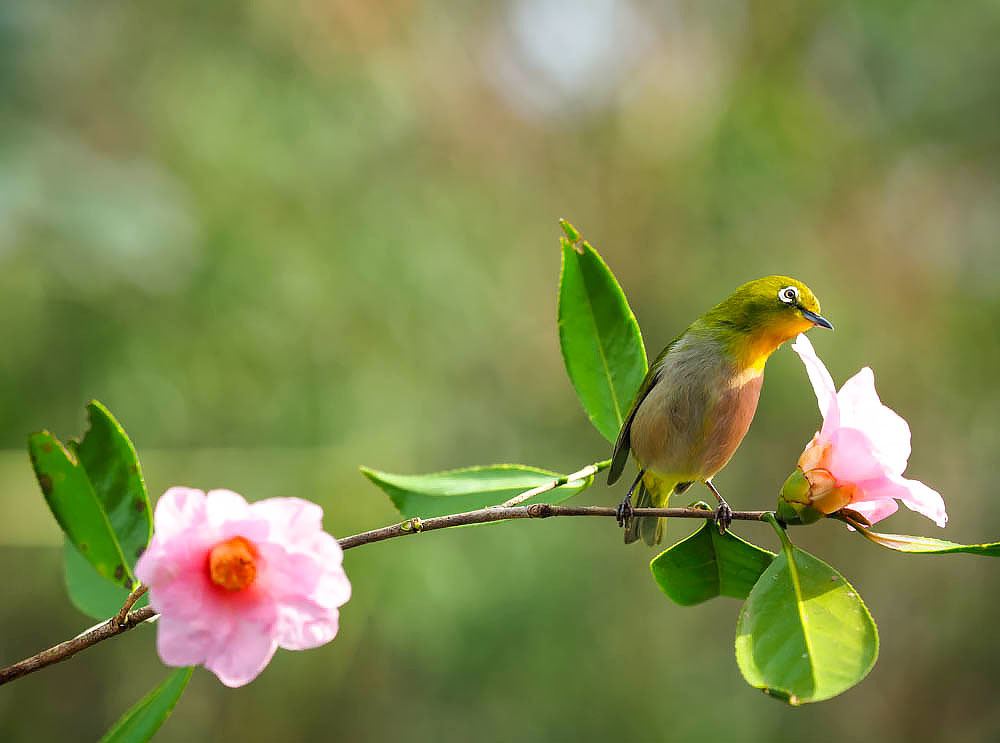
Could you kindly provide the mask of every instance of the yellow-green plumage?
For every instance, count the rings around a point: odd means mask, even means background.
[[[657,356],[643,381],[617,438],[608,483],[613,484],[621,475],[631,451],[644,473],[635,506],[665,507],[672,492],[681,492],[693,482],[707,482],[726,465],[745,435],[756,410],[766,360],[782,343],[816,325],[831,327],[819,314],[819,303],[805,284],[785,276],[769,276],[741,286],[729,297],[692,324]],[[635,518],[625,531],[627,544],[641,536],[650,545],[661,540],[665,519]]]

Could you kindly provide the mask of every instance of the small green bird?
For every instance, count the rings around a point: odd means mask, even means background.
[[[608,479],[609,486],[620,478],[631,450],[641,470],[618,509],[618,522],[625,527],[625,543],[632,543],[641,535],[649,546],[660,542],[665,528],[665,518],[631,518],[631,494],[639,486],[635,507],[666,507],[671,494],[684,492],[693,482],[704,482],[720,502],[715,519],[723,532],[731,522],[732,511],[712,483],[712,478],[725,466],[745,436],[757,408],[766,360],[782,343],[815,326],[834,328],[820,313],[819,303],[812,291],[797,279],[774,275],[745,284],[695,322],[659,354],[643,380],[615,444]]]

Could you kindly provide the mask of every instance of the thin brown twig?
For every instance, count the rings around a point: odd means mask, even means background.
[[[541,494],[576,481],[581,481],[591,477],[610,466],[612,460],[605,460],[587,466],[572,474],[551,481],[524,492],[503,503],[500,507],[509,507],[518,505],[531,498]]]
[[[117,614],[112,620],[116,625],[120,625],[125,622],[128,614],[136,602],[148,591],[148,587],[140,583],[130,594]]]
[[[424,519],[414,518],[392,525],[357,534],[338,540],[343,550],[398,537],[458,526],[517,519],[541,519],[562,516],[583,516],[616,517],[616,508],[593,506],[566,506],[538,503],[529,505],[493,506],[471,511]],[[134,628],[157,615],[151,606],[129,611],[135,602],[146,592],[146,586],[139,586],[128,598],[122,608],[115,616],[74,638],[0,670],[0,685],[67,659],[84,649]],[[648,516],[705,519],[714,517],[713,511],[696,508],[637,508],[632,511],[633,517]],[[733,520],[760,521],[770,511],[737,511],[732,514]],[[556,481],[548,490],[581,478],[580,472]],[[602,462],[584,469],[599,467]]]
[[[9,682],[45,667],[68,659],[78,652],[104,640],[130,630],[156,615],[152,607],[147,606],[129,613],[123,622],[117,623],[115,618],[110,619],[93,629],[70,640],[66,641],[6,668],[0,670],[0,685]]]
[[[392,525],[350,536],[339,540],[341,547],[347,549],[392,538],[457,526],[486,523],[497,521],[530,518],[547,518],[561,516],[586,516],[613,517],[617,515],[615,508],[592,506],[564,506],[545,504],[533,504],[525,506],[506,507],[502,506],[488,507],[472,511],[425,519],[414,518]],[[633,508],[632,517],[649,516],[659,516],[671,518],[714,518],[715,512],[697,508]],[[760,521],[768,511],[735,511],[732,520]]]

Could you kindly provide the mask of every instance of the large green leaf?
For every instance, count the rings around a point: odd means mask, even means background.
[[[115,615],[123,605],[130,592],[121,586],[104,579],[67,539],[64,546],[64,560],[65,580],[69,597],[74,606],[85,614],[96,619],[105,619]],[[134,608],[140,608],[148,604],[148,594],[141,597]]]
[[[878,635],[873,619],[855,589],[833,568],[811,555],[793,546],[772,517],[771,522],[782,537],[782,550],[754,586],[739,616],[736,643],[736,655],[741,672],[748,683],[795,705],[831,698],[859,683],[874,665],[878,652]]]
[[[88,406],[90,426],[81,443],[68,442],[86,472],[92,487],[129,564],[133,565],[149,543],[153,532],[150,503],[134,447],[121,426],[101,403],[93,400]]]
[[[696,532],[665,550],[649,563],[654,579],[667,596],[682,606],[691,606],[721,595],[745,600],[758,579],[774,558],[774,554],[743,540],[729,532],[721,535],[713,521],[707,520]]]
[[[134,706],[105,734],[99,743],[143,743],[150,740],[173,710],[186,687],[194,669],[186,666],[175,671]]]
[[[1000,542],[968,545],[925,537],[872,532],[856,522],[851,521],[851,525],[863,536],[870,541],[883,547],[901,552],[923,554],[937,554],[964,553],[1000,557]]]
[[[361,472],[388,495],[397,509],[406,518],[420,517],[427,518],[472,510],[501,504],[521,493],[564,477],[559,474],[541,469],[518,464],[500,464],[489,466],[478,466],[419,475],[401,475],[382,472],[362,467]],[[592,476],[570,482],[524,501],[521,506],[538,502],[557,503],[566,500],[590,486],[594,480]]]
[[[600,433],[612,443],[616,440],[620,427],[647,369],[647,360],[638,324],[616,279],[599,254],[567,223],[562,221],[567,237],[560,238],[562,247],[562,264],[559,293],[558,322],[561,350],[568,375],[587,414]]]
[[[150,506],[134,449],[121,427],[101,404],[95,401],[88,406],[90,427],[81,443],[71,441],[65,446],[47,430],[28,436],[28,451],[40,486],[52,513],[71,542],[99,573],[110,581],[130,589],[134,582],[132,567],[152,536]]]

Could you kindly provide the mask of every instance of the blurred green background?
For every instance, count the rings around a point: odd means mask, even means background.
[[[811,335],[838,383],[869,363],[883,399],[912,423],[914,451],[908,472],[944,493],[952,520],[945,532],[907,510],[885,523],[885,529],[971,542],[1000,538],[996,477],[1000,354],[1000,9],[995,2],[556,2],[549,0],[479,3],[276,0],[146,3],[15,0],[0,5],[0,335],[0,509],[0,663],[10,663],[90,626],[63,596],[58,532],[31,477],[23,436],[45,426],[63,438],[82,432],[86,401],[98,397],[118,416],[138,448],[152,496],[175,484],[236,489],[251,499],[295,494],[323,504],[327,530],[341,536],[394,521],[389,501],[357,473],[359,463],[403,473],[509,460],[567,471],[609,455],[609,447],[588,424],[562,369],[555,324],[559,217],[569,218],[604,255],[631,299],[651,354],[739,283],[776,271],[802,278],[818,293],[837,333]],[[354,591],[335,642],[310,653],[280,652],[258,681],[234,692],[201,669],[157,740],[646,740],[979,741],[1000,735],[997,687],[1000,563],[970,556],[908,557],[881,551],[832,523],[794,531],[794,539],[844,572],[865,597],[882,630],[881,660],[861,686],[828,703],[792,710],[743,684],[732,653],[738,604],[725,598],[692,610],[673,606],[650,580],[647,548],[626,548],[610,520],[568,519],[463,529],[358,548],[345,556]],[[94,740],[135,700],[167,674],[153,652],[153,629],[141,629],[0,690],[0,723],[5,741]],[[740,451],[716,481],[735,507],[767,508],[820,419],[801,363],[786,347],[773,357],[755,423]],[[611,505],[623,494],[599,484],[578,501]],[[737,531],[773,548],[768,528],[750,524]]]

